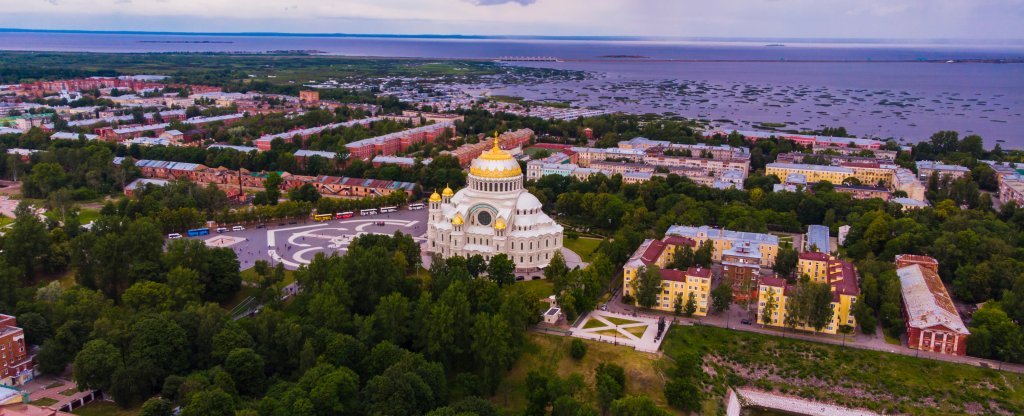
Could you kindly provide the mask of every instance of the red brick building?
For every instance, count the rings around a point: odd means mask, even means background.
[[[970,333],[960,317],[954,304],[937,272],[938,261],[926,256],[902,255],[897,257],[897,274],[900,278],[904,315],[909,348],[954,355],[966,355],[966,341]]]
[[[20,385],[33,379],[34,357],[29,354],[27,346],[25,342],[23,330],[17,326],[16,318],[8,315],[0,315],[0,384],[13,385]]]

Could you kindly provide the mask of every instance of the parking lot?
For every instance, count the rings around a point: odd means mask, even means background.
[[[322,222],[306,221],[278,221],[268,222],[265,228],[248,227],[244,230],[217,233],[212,230],[210,235],[190,238],[200,239],[211,246],[228,247],[235,251],[238,256],[241,271],[252,267],[257,260],[265,260],[274,265],[280,263],[289,269],[295,269],[310,262],[317,253],[328,255],[334,253],[343,254],[354,237],[364,234],[381,234],[392,235],[397,231],[411,235],[422,244],[425,238],[428,214],[426,209],[412,211],[404,209],[394,213],[365,216],[357,216],[347,219]]]

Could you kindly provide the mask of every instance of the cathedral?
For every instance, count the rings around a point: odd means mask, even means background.
[[[499,139],[495,136],[493,148],[471,162],[466,188],[455,192],[447,186],[440,195],[434,191],[429,200],[429,216],[427,236],[427,251],[446,258],[455,255],[467,257],[479,254],[488,260],[496,254],[505,253],[516,265],[517,277],[535,273],[546,267],[555,253],[562,249],[564,229],[542,211],[542,203],[524,188],[524,177],[518,161],[509,153],[499,147]]]

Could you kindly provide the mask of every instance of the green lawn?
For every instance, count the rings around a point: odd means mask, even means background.
[[[225,301],[220,304],[226,310],[230,311],[236,306],[244,300],[249,297],[254,295],[257,290],[255,287],[247,286],[243,285],[239,291],[235,293],[232,297]]]
[[[592,389],[595,369],[599,363],[614,363],[623,367],[627,376],[626,393],[645,395],[651,398],[661,406],[667,408],[662,390],[665,380],[663,372],[668,363],[660,356],[638,352],[632,348],[604,343],[584,340],[588,347],[586,355],[579,361],[572,359],[569,353],[569,345],[574,338],[532,333],[526,333],[527,343],[519,358],[502,381],[497,390],[497,394],[491,398],[492,402],[508,410],[510,414],[517,414],[522,412],[526,407],[525,382],[528,372],[533,369],[550,369],[563,378],[573,373],[580,373]],[[582,398],[597,407],[596,397],[591,389]]]
[[[587,320],[587,321],[583,326],[584,329],[587,329],[607,326],[606,324],[598,320],[591,318]]]
[[[249,268],[241,271],[240,274],[243,281],[256,282],[257,280],[257,275],[253,267]],[[293,283],[295,279],[293,270],[285,269],[285,274],[284,281],[285,285]]]
[[[583,261],[590,262],[593,256],[593,254],[602,240],[592,238],[580,237],[575,239],[566,238],[563,242],[565,247],[580,255]]]
[[[72,413],[76,415],[87,416],[137,416],[140,409],[122,409],[113,403],[102,401],[95,401],[91,403],[75,410]]]
[[[637,326],[633,327],[625,328],[626,331],[638,337],[642,337],[645,332],[647,331],[648,327],[649,326]]]
[[[946,415],[968,413],[997,414],[1024,414],[1024,375],[971,366],[887,353],[796,340],[705,326],[674,326],[662,345],[665,354],[676,359],[688,352],[703,357],[705,365],[713,369],[715,375],[711,380],[716,395],[707,398],[705,410],[721,401],[727,387],[748,384],[754,387],[852,407],[860,407],[883,413]]]
[[[80,391],[76,388],[72,388],[60,392],[61,395],[67,396],[69,397],[74,395],[78,393]]]
[[[39,399],[32,402],[32,404],[37,406],[44,407],[52,405],[58,403],[58,401],[54,399],[48,397],[44,397],[44,398]]]
[[[553,283],[545,279],[540,279],[536,280],[528,280],[515,283],[524,287],[538,298],[542,299],[551,296],[553,293]]]
[[[100,211],[95,209],[81,208],[79,215],[79,223],[84,225],[96,220],[100,218]]]
[[[605,319],[612,323],[616,325],[620,325],[633,324],[639,323],[639,321],[631,320],[629,319],[610,316],[604,316],[604,320]]]

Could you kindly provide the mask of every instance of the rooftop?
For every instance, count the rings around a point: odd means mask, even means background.
[[[925,328],[940,325],[950,330],[963,334],[969,334],[968,330],[961,319],[950,296],[937,273],[917,264],[896,269],[900,279],[902,295],[907,313],[907,325],[917,328]]]

